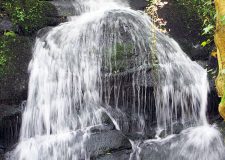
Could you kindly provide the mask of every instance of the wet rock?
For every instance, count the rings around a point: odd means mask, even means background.
[[[90,157],[96,157],[99,155],[105,154],[110,152],[114,150],[118,150],[127,149],[131,148],[131,145],[129,141],[120,131],[114,130],[110,130],[108,131],[104,131],[93,133],[91,135],[89,139],[86,143],[87,149],[86,151],[92,156]]]
[[[92,133],[96,133],[109,130],[114,130],[115,128],[113,125],[103,124],[98,126],[92,127],[90,129],[91,134]]]
[[[98,125],[98,126],[89,127],[84,130],[78,130],[73,132],[69,132],[63,133],[59,135],[44,135],[29,139],[20,143],[19,145],[32,145],[29,149],[31,155],[34,150],[34,152],[38,151],[39,157],[41,159],[45,159],[46,154],[44,153],[47,151],[54,151],[53,155],[50,154],[48,158],[50,159],[54,159],[54,155],[59,155],[67,153],[67,149],[70,148],[70,154],[75,156],[82,160],[87,156],[93,159],[107,155],[118,151],[129,150],[131,149],[131,145],[128,139],[121,132],[110,127]],[[20,154],[25,154],[20,156],[26,156],[26,153],[22,151],[24,148],[20,146],[16,153],[12,155],[16,157]],[[67,146],[69,147],[65,149],[65,145]],[[85,153],[83,152],[85,148]],[[12,159],[15,157],[11,157]],[[50,143],[45,142],[47,141]]]
[[[0,155],[5,153],[5,147],[0,144]]]
[[[159,7],[157,12],[160,19],[161,18],[167,22],[165,27],[166,29],[173,38],[180,44],[182,49],[193,59],[191,60],[207,59],[210,53],[210,49],[206,47],[201,47],[200,44],[205,40],[199,33],[203,32],[202,31],[201,25],[201,21],[198,19],[193,15],[192,17],[188,19],[186,15],[186,11],[183,7],[178,6],[176,0],[169,0],[171,1],[166,0],[162,0],[162,2],[166,2],[167,4],[162,7]]]
[[[109,152],[103,155],[101,155],[95,158],[90,159],[93,160],[129,160],[130,155],[132,151],[131,149],[129,150],[125,149],[127,150],[123,150],[117,151]]]
[[[201,60],[195,61],[204,68],[207,69],[208,75],[209,88],[210,88],[208,95],[207,111],[207,115],[209,119],[213,119],[213,117],[215,117],[219,115],[218,111],[218,107],[220,102],[220,97],[218,97],[218,95],[217,91],[215,87],[215,80],[218,74],[218,62],[217,58],[213,57],[214,56],[210,56],[209,55],[208,60]]]
[[[43,28],[38,31],[36,35],[37,38],[41,38],[43,40],[46,38],[47,34],[53,27],[48,26],[48,27]]]
[[[139,10],[143,10],[147,7],[148,3],[146,0],[130,0],[128,1],[130,5],[133,9]]]
[[[14,42],[9,45],[10,54],[8,54],[9,58],[6,68],[7,68],[4,74],[0,76],[0,85],[1,83],[0,92],[0,104],[20,104],[22,101],[27,99],[28,77],[29,79],[28,70],[28,65],[31,59],[32,55],[32,47],[34,40],[32,37],[29,37],[17,36]]]
[[[198,44],[194,46],[192,46],[192,48],[189,54],[188,54],[191,58],[193,60],[208,60],[208,59],[210,55],[210,54],[209,50],[205,47],[203,47],[199,44]]]
[[[173,133],[175,134],[179,134],[184,128],[184,127],[182,123],[175,123],[173,126]]]
[[[16,143],[17,143],[19,136],[20,131],[21,121],[22,108],[17,105],[0,105],[0,144],[2,144],[2,147],[0,145],[0,150],[1,148],[7,149]]]
[[[79,9],[76,8],[80,6],[79,3],[73,5],[72,1],[52,1],[49,3],[53,4],[56,8],[59,16],[64,17],[72,16],[77,15],[79,15],[80,14]]]

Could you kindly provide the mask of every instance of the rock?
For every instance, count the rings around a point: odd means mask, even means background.
[[[184,128],[183,124],[178,122],[179,123],[175,123],[173,126],[173,133],[175,134],[179,134]]]
[[[13,30],[13,24],[9,19],[5,18],[4,19],[0,19],[0,33],[2,33],[6,31],[10,31]]]
[[[0,144],[2,144],[2,147],[0,145],[0,149],[5,147],[6,151],[8,149],[16,143],[17,143],[19,137],[21,122],[22,108],[16,105],[0,105]]]
[[[148,3],[146,0],[130,0],[128,1],[131,7],[132,8],[136,10],[143,10],[147,7]]]
[[[131,145],[129,141],[121,132],[110,127],[105,126],[98,125],[100,126],[95,126],[87,128],[85,133],[85,130],[80,130],[53,135],[48,135],[38,136],[19,143],[19,145],[23,145],[18,147],[14,155],[10,155],[17,157],[19,153],[20,157],[27,156],[26,152],[20,151],[24,149],[22,146],[25,145],[30,145],[29,151],[31,155],[38,150],[39,158],[41,159],[45,159],[47,155],[47,157],[54,160],[54,155],[58,155],[59,157],[69,150],[70,155],[76,156],[79,159],[85,159],[84,155],[93,159],[97,159],[110,153],[118,151],[129,150],[131,149]],[[51,149],[54,153],[53,155],[45,152],[50,151]],[[61,157],[67,159],[67,157]],[[65,145],[68,146],[69,147],[65,147]],[[84,152],[85,149],[85,154]]]
[[[80,9],[82,8],[78,8],[81,6],[80,5],[78,2],[76,3],[75,3],[76,1],[74,2],[75,4],[73,5],[72,1],[52,1],[49,3],[53,4],[56,8],[59,16],[64,17],[72,16],[77,15],[81,14],[80,13]]]
[[[1,155],[5,153],[5,147],[0,144],[0,155]]]
[[[129,150],[124,150],[109,152],[103,155],[101,155],[95,158],[90,159],[93,160],[129,160],[130,155],[132,151],[131,149]]]
[[[58,13],[58,15],[62,17],[66,17],[80,15],[84,9],[84,6],[77,1],[72,1],[74,2],[68,1],[60,1],[54,0],[49,2],[54,5],[57,9]],[[148,4],[149,3],[145,0],[129,0],[128,2],[131,7],[132,8],[136,10],[144,10]]]
[[[158,17],[163,19],[163,20],[167,22],[165,27],[166,29],[173,38],[180,44],[182,49],[194,60],[198,60],[202,58],[207,59],[210,52],[210,51],[206,49],[201,47],[199,43],[200,43],[204,40],[199,33],[203,32],[202,31],[201,26],[202,26],[201,21],[200,21],[194,17],[191,20],[183,17],[187,17],[185,9],[177,5],[177,4],[176,0],[172,0],[168,1],[166,0],[162,0],[162,2],[168,2],[163,7],[159,7],[157,13],[158,13]],[[188,27],[191,26],[191,28]]]
[[[188,55],[190,56],[192,60],[208,60],[208,59],[210,55],[210,54],[209,50],[205,47],[203,47],[199,44],[198,44],[194,46],[192,46],[192,48]]]
[[[148,159],[155,160],[164,160],[164,159],[166,160],[168,156],[168,154],[169,146],[167,149],[166,145],[167,147],[166,143],[165,146],[153,141],[154,142],[150,142],[144,143],[140,145],[141,151],[140,155],[139,156],[141,160],[150,160]]]
[[[218,73],[218,63],[217,58],[213,57],[214,56],[209,56],[208,60],[201,60],[195,61],[204,68],[207,69],[208,74],[209,88],[210,90],[208,94],[207,112],[207,115],[209,119],[213,119],[213,117],[215,117],[219,114],[218,111],[218,107],[220,102],[220,98],[218,96],[217,91],[215,87],[215,80]]]
[[[92,134],[91,135],[89,139],[86,143],[87,148],[86,148],[88,153],[92,156],[90,157],[96,157],[103,154],[108,153],[111,151],[116,150],[120,150],[128,148],[128,149],[131,148],[130,142],[129,141],[120,131],[114,130],[109,130],[111,131],[107,131],[103,132],[104,131],[94,133]]]
[[[41,38],[43,40],[46,38],[47,34],[53,27],[48,26],[48,27],[43,28],[38,31],[36,35],[37,38]]]
[[[10,54],[6,55],[9,57],[6,68],[7,68],[4,74],[0,76],[0,85],[1,83],[0,92],[0,104],[20,104],[22,101],[27,99],[28,77],[29,79],[28,70],[28,65],[30,61],[32,56],[33,39],[34,38],[30,37],[17,36],[15,40],[9,45]]]
[[[67,21],[66,17],[59,12],[58,7],[58,6],[54,4],[55,3],[50,1],[46,2],[48,1],[43,1],[44,5],[44,9],[45,9],[44,13],[44,17],[43,21],[45,21],[45,25],[44,23],[43,27],[50,26],[55,26],[59,24],[60,23]]]

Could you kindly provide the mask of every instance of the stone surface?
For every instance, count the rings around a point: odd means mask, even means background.
[[[16,105],[0,105],[0,149],[3,149],[4,151],[8,149],[18,141],[20,131],[21,121],[21,117],[22,109],[20,106]]]
[[[129,160],[130,155],[132,151],[131,149],[129,150],[125,149],[127,150],[123,150],[117,151],[109,152],[103,155],[101,155],[95,158],[90,159],[93,160]]]
[[[33,43],[34,39],[31,37],[27,37],[17,36],[15,41],[14,42],[10,44],[9,48],[10,50],[10,54],[8,55],[10,58],[7,64],[7,70],[5,74],[0,76],[0,104],[18,104],[27,99],[28,76],[28,65],[31,59],[32,55],[32,51]]]
[[[104,131],[93,133],[91,134],[90,138],[87,142],[86,144],[87,146],[87,152],[89,152],[91,156],[92,157],[96,157],[103,154],[108,153],[114,150],[118,150],[129,149],[131,148],[131,145],[129,141],[120,131],[114,130],[110,130],[108,131]]]
[[[11,21],[6,17],[2,19],[0,17],[0,33],[4,32],[5,31],[9,31],[13,30],[13,25]]]
[[[182,49],[193,59],[191,60],[208,59],[211,49],[202,48],[200,44],[205,40],[199,33],[203,32],[202,31],[201,27],[202,25],[200,21],[194,17],[190,19],[185,18],[187,17],[185,9],[180,7],[177,5],[175,0],[162,0],[162,2],[167,2],[167,4],[162,7],[159,7],[157,13],[158,13],[158,17],[163,19],[163,20],[167,22],[165,27],[169,34],[171,36],[180,44]],[[191,28],[187,27],[191,25]]]
[[[79,4],[74,6],[72,2],[70,1],[51,1],[50,3],[54,5],[56,8],[59,16],[65,17],[77,15],[81,14],[76,10],[76,7],[79,7]]]
[[[109,153],[116,153],[116,157],[120,157],[124,155],[116,152],[131,150],[131,145],[128,139],[123,135],[121,131],[116,130],[110,126],[104,125],[98,125],[100,126],[95,126],[84,129],[91,134],[88,134],[82,130],[78,130],[73,132],[68,132],[57,135],[50,135],[38,136],[20,143],[25,143],[23,144],[31,145],[30,152],[38,150],[38,154],[40,154],[39,159],[46,159],[40,155],[47,150],[50,150],[54,148],[57,153],[55,154],[64,154],[69,147],[70,149],[70,154],[77,156],[79,160],[84,160],[85,158],[83,152],[84,147],[86,155],[87,156],[94,160],[94,159],[98,159],[104,157],[108,157]],[[46,146],[46,139],[51,139],[51,140]],[[5,156],[12,156],[9,151]],[[65,144],[69,146],[68,148],[64,148]],[[130,153],[125,152],[125,156]],[[19,155],[20,151],[17,150]],[[15,157],[18,156],[16,153]],[[24,148],[19,148],[22,150]],[[13,159],[14,157],[9,157]]]
[[[138,10],[143,10],[147,7],[148,3],[146,0],[128,0],[129,3],[132,8]]]

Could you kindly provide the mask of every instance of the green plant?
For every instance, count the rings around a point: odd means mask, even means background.
[[[18,26],[23,33],[25,34],[29,34],[39,29],[43,26],[44,8],[43,2],[42,2],[38,0],[3,0],[3,7],[12,20],[15,26]]]
[[[7,46],[7,42],[5,40],[1,40],[0,43],[0,73],[1,75],[4,71],[7,61],[7,55],[9,50],[8,50]]]
[[[11,56],[10,57],[11,53],[10,55],[11,51],[10,48],[11,44],[13,44],[15,42],[16,38],[16,34],[12,31],[7,31],[9,32],[4,32],[4,35],[0,36],[0,75],[4,74],[5,72],[6,74],[7,69],[7,65],[9,61]]]
[[[200,36],[201,36],[202,46],[205,46],[211,43],[213,40],[214,33],[215,27],[216,14],[215,7],[212,0],[173,0],[169,1],[155,0],[148,0],[149,2],[149,7],[147,7],[147,11],[150,16],[153,17],[153,20],[159,28],[164,29],[164,25],[166,25],[167,24],[162,22],[164,21],[160,19],[157,14],[158,8],[163,7],[165,4],[170,3],[175,6],[176,6],[175,9],[179,11],[179,12],[182,16],[183,20],[182,22],[183,24],[190,32],[192,34],[196,31],[198,31]],[[224,25],[225,23],[225,16],[220,19],[224,19]],[[201,29],[195,28],[199,26],[198,25],[200,25]]]
[[[212,0],[175,0],[176,3],[185,10],[187,18],[188,19],[194,18],[200,20],[200,21],[202,25],[201,27],[202,31],[201,35],[204,36],[205,41],[203,41],[201,45],[204,46],[211,43],[213,40],[213,38],[215,27],[216,14],[215,7]],[[190,28],[193,26],[189,26]]]
[[[110,58],[111,68],[112,72],[116,73],[122,71],[127,67],[128,67],[128,59],[132,56],[134,47],[133,46],[132,44],[128,43],[116,43],[112,48],[107,51],[109,53],[106,55],[112,57]],[[108,65],[107,68],[110,68]]]
[[[15,32],[13,31],[6,31],[8,32],[4,32],[4,36],[9,37],[15,38],[16,36]]]

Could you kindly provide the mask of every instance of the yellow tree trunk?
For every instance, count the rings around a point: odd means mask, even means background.
[[[225,0],[215,0],[215,4],[217,13],[216,32],[215,33],[215,42],[217,49],[217,54],[219,66],[219,73],[216,80],[216,87],[218,92],[218,96],[223,97],[221,102],[219,106],[219,111],[222,117],[225,119],[225,80],[225,41],[225,25],[223,25],[222,21],[222,17],[225,16]]]

